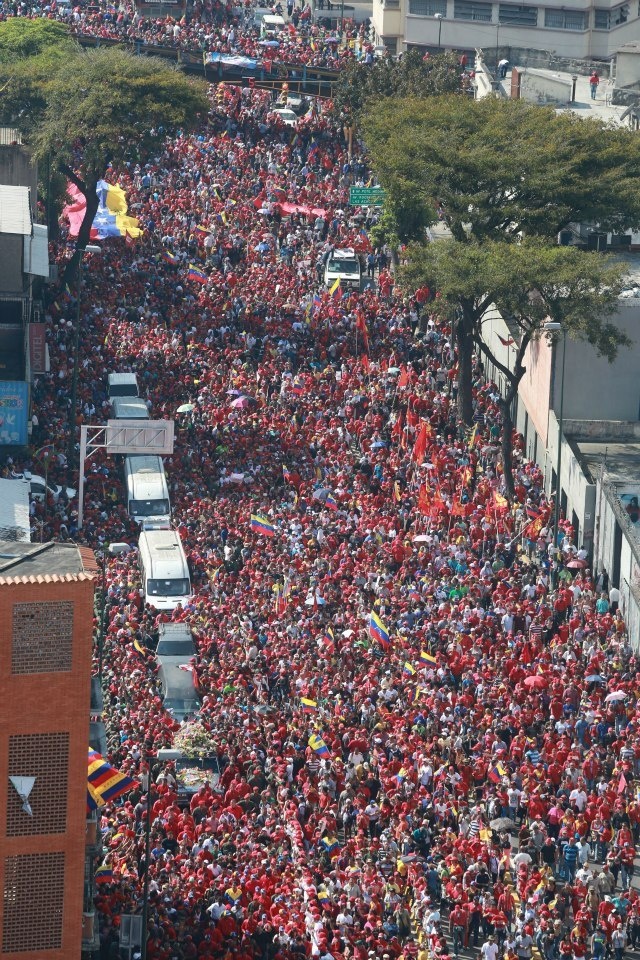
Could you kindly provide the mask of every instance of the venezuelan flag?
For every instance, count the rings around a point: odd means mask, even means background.
[[[322,297],[318,294],[314,294],[312,304],[314,312],[318,310],[322,305]]]
[[[333,495],[329,494],[326,499],[325,504],[327,508],[333,511],[338,511],[338,504]]]
[[[317,898],[321,905],[326,906],[330,905],[330,898],[328,892],[325,890],[319,890],[317,894]]]
[[[328,747],[321,736],[316,734],[312,734],[309,739],[308,744],[317,755],[323,758],[329,758],[331,754]]]
[[[194,232],[200,236],[207,236],[209,233],[209,228],[203,225],[196,225]]]
[[[386,651],[390,646],[389,631],[378,615],[373,610],[370,614],[368,629],[369,634],[373,640],[377,640]]]
[[[107,864],[103,864],[96,869],[94,876],[95,883],[99,884],[112,882],[113,878],[113,869]]]
[[[291,482],[291,473],[285,465],[283,465],[283,478],[285,482]]]
[[[403,766],[397,774],[395,778],[398,785],[399,786],[405,781],[408,774],[407,770]]]
[[[187,274],[187,279],[203,284],[207,282],[208,278],[207,274],[202,271],[195,265],[190,263],[189,268]]]
[[[253,531],[262,535],[270,537],[275,536],[275,526],[268,521],[267,519],[260,515],[251,514],[251,528]]]
[[[337,300],[341,295],[341,288],[340,290],[341,283],[340,278],[337,278],[329,290],[330,297],[335,297]]]
[[[291,391],[290,392],[296,396],[303,396],[305,392],[305,388],[304,388],[303,384],[295,380],[291,387]]]
[[[318,708],[317,702],[311,699],[305,697],[301,697],[300,700],[302,707],[303,713],[307,714],[311,714],[316,712]]]
[[[437,661],[435,657],[425,651],[421,651],[420,658],[421,662],[429,665],[433,666],[437,665]]]
[[[416,673],[416,669],[408,661],[404,663],[403,672],[405,675],[414,676]]]
[[[88,785],[97,796],[96,799],[105,803],[116,799],[133,788],[135,781],[114,768],[97,752],[89,748],[88,755]]]
[[[173,266],[178,265],[179,259],[176,255],[167,250],[163,250],[161,256],[164,261]]]

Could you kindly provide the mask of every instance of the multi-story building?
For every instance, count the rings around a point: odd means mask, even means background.
[[[92,551],[71,544],[0,541],[0,892],[0,958],[10,960],[67,960],[80,957],[82,944],[87,826],[86,808],[90,705],[94,580],[98,569]]]
[[[433,52],[448,49],[471,51],[480,47],[485,51],[487,63],[505,57],[514,63],[523,62],[520,54],[530,51],[545,51],[567,59],[610,59],[623,44],[640,40],[640,11],[637,5],[619,0],[569,0],[561,4],[558,0],[534,0],[528,4],[491,0],[373,0],[372,20],[377,43],[396,53],[413,46]]]

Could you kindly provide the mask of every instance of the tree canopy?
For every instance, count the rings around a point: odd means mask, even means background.
[[[56,54],[61,57],[71,52],[75,52],[79,49],[66,24],[46,19],[11,18],[0,23],[0,70],[9,64],[15,64],[19,61],[49,54]]]
[[[408,196],[420,195],[428,206],[439,205],[456,240],[498,237],[515,240],[522,233],[552,238],[571,222],[596,223],[606,230],[617,231],[640,225],[640,141],[631,130],[607,127],[602,121],[586,120],[568,112],[562,114],[521,101],[442,96],[425,99],[384,100],[367,111],[363,123],[364,133],[378,179],[386,189],[401,182]]]
[[[127,161],[143,161],[163,140],[167,134],[194,127],[208,111],[205,83],[187,77],[177,70],[154,58],[138,57],[125,50],[113,47],[84,50],[77,46],[70,49],[62,60],[49,58],[46,82],[42,76],[43,58],[50,56],[51,47],[33,41],[33,48],[41,51],[33,56],[3,64],[0,71],[5,87],[0,106],[0,121],[19,128],[37,160],[45,160],[77,186],[87,200],[86,214],[78,237],[78,247],[86,244],[97,208],[96,186],[109,167]],[[70,262],[65,278],[75,271],[78,256]]]
[[[376,59],[371,65],[360,61],[352,61],[341,71],[335,86],[333,96],[334,109],[339,115],[346,116],[358,121],[366,109],[384,98],[427,97],[445,94],[456,94],[462,91],[461,79],[462,69],[456,56],[452,54],[440,54],[425,59],[418,50],[410,50],[397,59],[386,57]]]

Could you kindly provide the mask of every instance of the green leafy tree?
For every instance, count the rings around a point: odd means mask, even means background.
[[[371,65],[360,61],[352,61],[341,72],[335,85],[332,98],[334,113],[343,120],[347,118],[357,123],[366,109],[385,98],[428,97],[446,94],[455,94],[462,91],[462,69],[456,56],[452,54],[440,54],[426,59],[418,50],[410,50],[398,60],[389,57],[377,58]]]
[[[160,146],[167,134],[195,126],[208,110],[205,84],[187,77],[157,59],[137,57],[127,51],[111,47],[85,51],[78,49],[52,71],[41,91],[29,99],[29,82],[36,89],[41,69],[41,58],[37,56],[20,61],[19,70],[12,71],[11,63],[4,68],[9,85],[0,107],[0,117],[20,127],[37,160],[49,159],[53,167],[75,185],[86,199],[86,212],[79,232],[75,254],[67,264],[65,280],[75,275],[81,249],[89,240],[91,227],[98,205],[96,187],[99,180],[103,179],[110,164],[116,166],[126,161],[142,161]]]
[[[438,207],[458,246],[490,240],[514,244],[524,236],[544,238],[551,246],[557,243],[557,232],[573,223],[597,223],[603,229],[617,232],[640,224],[640,142],[632,131],[609,127],[597,120],[584,120],[571,113],[561,114],[520,101],[443,96],[426,99],[384,100],[369,109],[362,122],[365,138],[380,183],[395,194],[395,210],[410,209],[417,195],[426,208]],[[458,410],[465,423],[472,423],[471,368],[477,319],[465,301],[460,303],[455,342],[459,353]],[[400,237],[403,227],[397,224],[396,232]]]
[[[22,60],[31,59],[43,55],[62,58],[69,53],[77,50],[78,45],[71,35],[67,25],[59,22],[46,19],[31,20],[23,18],[12,18],[0,23],[0,69],[11,63],[14,64]]]
[[[402,281],[415,290],[428,279],[439,290],[438,309],[455,324],[459,342],[461,324],[470,323],[468,334],[474,344],[503,374],[508,388],[499,401],[502,417],[502,457],[506,490],[510,497],[514,494],[512,435],[512,407],[526,369],[524,361],[529,343],[545,335],[544,325],[547,321],[560,322],[570,338],[585,340],[611,362],[621,347],[629,344],[628,338],[611,322],[623,284],[623,268],[600,254],[550,244],[543,238],[532,237],[515,244],[491,240],[461,244],[453,240],[444,240],[411,248],[409,261],[401,271]],[[508,320],[515,338],[513,362],[508,366],[498,359],[483,339],[482,328],[492,314],[491,305],[496,306]],[[463,375],[471,379],[470,367]]]

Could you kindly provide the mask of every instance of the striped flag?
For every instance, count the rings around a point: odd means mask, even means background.
[[[116,799],[133,788],[137,784],[134,780],[114,768],[97,752],[89,748],[88,753],[88,790],[87,805],[90,810]]]
[[[407,662],[404,663],[403,669],[403,673],[409,676],[413,676],[416,674],[416,670],[411,663]]]
[[[316,701],[305,697],[301,697],[300,700],[302,707],[303,713],[308,714],[312,714],[317,712],[318,706]]]
[[[390,646],[390,638],[388,629],[376,613],[372,611],[369,618],[368,631],[372,639],[377,641],[386,651]]]
[[[329,749],[322,737],[316,734],[312,734],[309,738],[308,743],[309,747],[320,757],[325,758],[329,758],[331,754]]]
[[[113,869],[107,864],[104,863],[97,868],[94,875],[95,884],[109,883],[113,881]]]
[[[275,526],[264,517],[258,514],[251,514],[251,529],[258,534],[269,537],[275,536]]]
[[[420,658],[421,662],[425,664],[433,666],[437,665],[437,661],[435,657],[425,651],[421,651]]]

